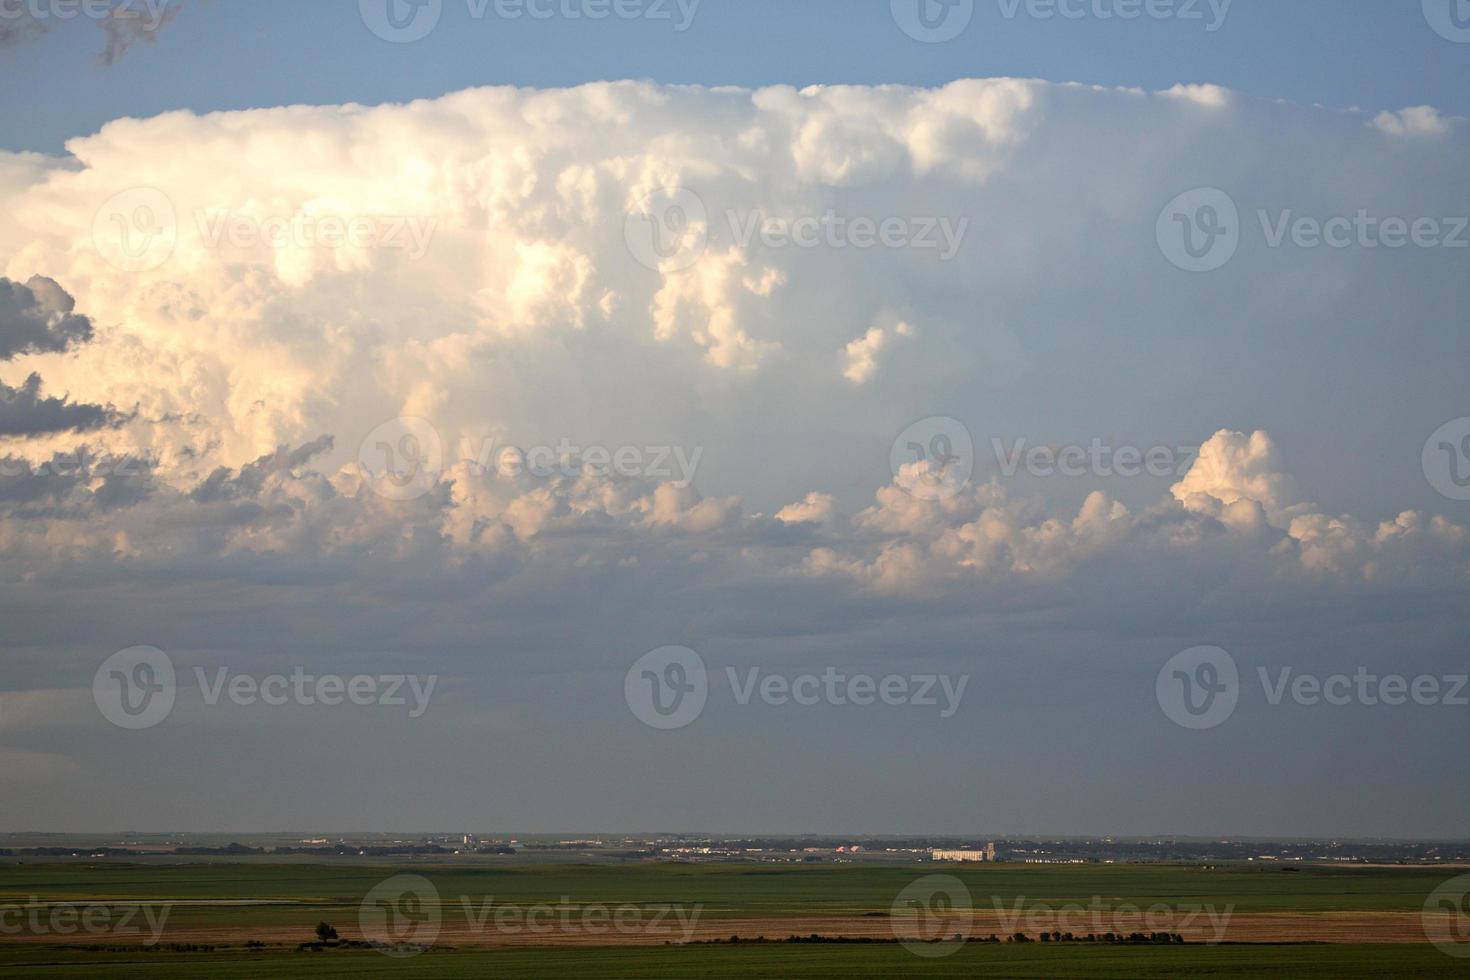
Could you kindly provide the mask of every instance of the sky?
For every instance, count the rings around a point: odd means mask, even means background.
[[[1463,837],[1469,830],[1466,571],[1470,571],[1469,185],[1470,27],[1450,0],[1417,2],[766,2],[626,0],[129,4],[100,19],[53,0],[0,1],[0,367],[0,829],[634,831]]]

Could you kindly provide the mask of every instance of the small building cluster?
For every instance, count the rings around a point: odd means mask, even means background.
[[[951,862],[993,862],[997,860],[995,844],[991,842],[982,849],[931,849],[931,860]]]

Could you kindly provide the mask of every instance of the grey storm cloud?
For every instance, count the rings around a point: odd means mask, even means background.
[[[140,41],[153,43],[160,31],[176,17],[183,7],[183,0],[117,0],[107,8],[105,16],[88,15],[105,33],[104,47],[97,55],[98,62],[106,68],[116,64],[132,46]],[[47,33],[61,18],[57,16],[38,16],[29,8],[22,6],[0,17],[0,48],[15,46],[35,39]],[[77,19],[72,15],[67,22]]]
[[[114,7],[108,16],[99,22],[106,35],[104,50],[99,55],[99,62],[105,66],[112,66],[138,41],[155,42],[158,33],[178,15],[182,8],[182,0],[154,0],[148,4],[126,3]]]
[[[0,276],[0,362],[25,354],[62,353],[93,338],[92,320],[74,312],[75,300],[55,280],[39,275],[22,284]],[[0,437],[29,437],[62,432],[80,432],[121,424],[128,416],[104,406],[71,402],[65,397],[47,397],[42,394],[43,383],[39,374],[33,373],[17,388],[0,381]]]
[[[58,432],[91,430],[120,423],[125,417],[110,409],[95,405],[73,403],[62,397],[44,397],[41,392],[42,382],[39,374],[31,374],[19,388],[12,387],[0,382],[0,436],[33,436]]]
[[[55,280],[42,276],[34,276],[23,284],[0,276],[0,360],[7,360],[21,354],[34,353],[59,353],[91,339],[93,332],[91,320],[85,316],[74,313],[75,301]]]

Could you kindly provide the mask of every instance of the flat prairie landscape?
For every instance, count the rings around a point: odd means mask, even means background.
[[[263,976],[711,976],[1119,976],[1470,976],[1470,962],[1431,946],[1427,930],[1451,928],[1450,911],[1425,913],[1426,899],[1448,876],[1445,868],[1122,865],[1026,866],[1017,865],[793,866],[659,862],[612,865],[257,863],[146,864],[98,862],[0,864],[0,971],[9,976]],[[317,923],[329,924],[337,935],[316,944]]]

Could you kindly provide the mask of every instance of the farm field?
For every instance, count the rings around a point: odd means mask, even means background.
[[[634,863],[615,865],[471,865],[346,862],[313,864],[185,863],[147,866],[118,861],[0,863],[0,905],[37,897],[46,900],[278,900],[310,907],[352,905],[383,879],[405,873],[425,876],[444,897],[493,895],[498,903],[556,902],[565,896],[582,903],[700,902],[721,914],[761,916],[789,912],[860,912],[887,909],[904,886],[925,875],[944,874],[960,879],[981,906],[996,896],[1007,904],[1020,897],[1028,903],[1085,903],[1096,897],[1139,905],[1194,903],[1232,904],[1237,912],[1291,912],[1418,911],[1433,888],[1464,869],[1305,865],[1291,874],[1273,866],[1226,864],[1211,867],[1152,864],[1082,865],[960,865],[928,863],[905,866]]]
[[[319,864],[209,863],[142,864],[102,861],[0,864],[0,971],[7,976],[184,976],[203,969],[222,976],[743,976],[766,971],[791,976],[1046,976],[1265,976],[1286,969],[1297,975],[1470,976],[1470,960],[1450,957],[1426,941],[1424,902],[1454,869],[1304,865],[1293,871],[1259,865],[823,865],[632,863],[617,865],[514,865],[328,862]],[[383,940],[411,944],[400,959],[350,944]],[[297,949],[313,940],[317,923],[328,923],[337,934],[323,950]],[[1156,942],[1116,943],[1107,934],[1149,934]],[[793,943],[786,939],[815,936],[828,941]],[[1033,942],[996,942],[1018,933]],[[972,941],[950,945],[956,933]]]
[[[202,975],[225,978],[280,978],[394,977],[413,978],[495,977],[517,980],[587,977],[621,980],[698,977],[716,980],[763,976],[814,978],[918,977],[1113,978],[1165,978],[1206,975],[1219,978],[1312,977],[1427,977],[1470,976],[1470,961],[1452,959],[1427,946],[1204,946],[1122,948],[1044,947],[1040,946],[968,945],[943,959],[923,959],[897,946],[729,946],[499,949],[434,951],[415,958],[395,960],[370,952],[319,953],[222,951],[209,953],[90,953],[78,950],[0,947],[0,975],[19,978],[67,978],[102,975],[119,978],[181,978]]]

